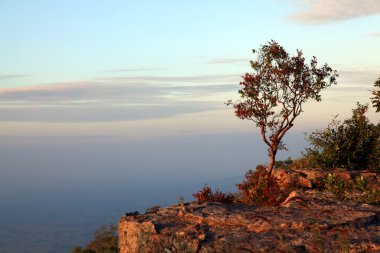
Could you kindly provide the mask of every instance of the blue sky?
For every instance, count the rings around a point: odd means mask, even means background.
[[[315,54],[321,64],[327,62],[340,73],[338,86],[324,92],[325,104],[310,103],[305,108],[305,114],[317,114],[326,121],[334,114],[348,115],[357,101],[367,103],[371,86],[380,74],[380,28],[380,3],[375,0],[362,1],[348,0],[327,0],[311,1],[307,0],[239,1],[113,1],[32,1],[2,0],[0,4],[0,29],[2,33],[0,44],[0,116],[2,134],[41,134],[31,131],[35,128],[59,129],[55,133],[67,132],[80,134],[86,123],[97,124],[107,132],[119,133],[117,128],[138,125],[136,131],[147,125],[154,126],[175,120],[173,131],[183,128],[187,121],[199,121],[204,132],[213,132],[212,128],[228,125],[222,132],[248,129],[247,124],[231,123],[234,114],[222,103],[230,98],[235,98],[241,75],[250,70],[248,61],[253,57],[251,50],[272,39],[277,41],[293,54],[297,48],[303,50],[307,59]],[[306,115],[301,118],[302,125],[312,126],[318,123]],[[206,122],[208,116],[220,119],[216,126]],[[191,131],[198,131],[200,127],[194,127]],[[372,111],[370,117],[377,118]]]

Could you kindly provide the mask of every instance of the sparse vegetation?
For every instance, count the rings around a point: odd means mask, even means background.
[[[151,207],[146,209],[145,213],[147,214],[150,213],[155,213],[159,210],[161,206],[159,205],[155,205]]]
[[[265,206],[276,205],[285,200],[290,191],[289,189],[281,189],[276,180],[273,176],[267,177],[268,171],[262,166],[258,166],[256,171],[249,170],[246,174],[244,180],[239,184],[237,184],[238,191],[236,194],[228,193],[224,193],[218,189],[214,192],[210,186],[205,186],[198,193],[192,194],[199,202],[219,202],[228,204],[235,203],[242,203],[250,205]]]
[[[117,228],[114,224],[111,224],[107,225],[101,225],[100,228],[95,231],[94,239],[84,248],[77,246],[70,252],[73,253],[117,253],[118,251],[118,243]]]
[[[280,188],[276,181],[272,176],[268,177],[267,175],[267,171],[264,166],[259,166],[255,172],[251,170],[246,173],[245,178],[242,183],[238,184],[237,183],[238,193],[234,194],[230,193],[224,193],[217,189],[214,193],[211,188],[212,187],[207,186],[203,187],[198,193],[192,195],[200,202],[207,202],[236,203],[242,203],[252,205],[264,206],[271,205],[276,205],[282,202],[286,197],[289,192],[281,189]]]
[[[236,198],[233,194],[229,193],[225,193],[221,192],[218,188],[214,193],[211,188],[211,187],[206,185],[197,193],[193,194],[193,195],[197,200],[199,202],[219,202],[229,204],[236,202]]]
[[[301,196],[293,195],[289,195],[290,190],[304,191],[306,189],[294,183],[283,189],[277,184],[275,179],[271,176],[272,181],[267,180],[267,171],[264,166],[258,166],[256,171],[248,171],[243,182],[237,185],[239,190],[234,203],[240,203],[258,206],[277,205],[281,203],[286,206],[291,202],[297,202],[296,206],[305,210],[305,216],[312,220],[310,224],[313,224],[313,219],[321,219],[324,215],[330,219],[334,219],[335,211],[315,209],[315,202],[309,202],[309,199]],[[315,196],[325,196],[322,198],[331,199],[336,198],[343,201],[350,201],[375,205],[380,205],[380,188],[376,176],[378,174],[363,171],[359,172],[352,172],[342,169],[335,169],[328,173],[322,170],[317,170],[323,173],[314,179],[321,182],[320,184],[313,184],[314,191],[317,191]],[[351,252],[355,244],[350,236],[351,229],[355,229],[353,225],[348,224],[330,227],[319,224],[315,226],[308,226],[300,229],[305,229],[305,233],[312,233],[312,240],[306,244],[310,252]],[[275,224],[264,215],[251,216],[252,219],[261,219],[272,226],[271,232],[277,235],[279,239],[277,243],[279,252],[291,252],[296,251],[292,244],[287,241],[282,239],[283,233],[278,224]],[[290,159],[283,161],[278,161],[279,165],[287,171],[299,165],[299,161]],[[210,187],[207,187],[203,193],[208,196],[212,192]],[[255,252],[248,247],[239,249],[249,252]],[[369,249],[369,246],[363,246],[363,252]],[[273,176],[278,176],[277,171]],[[270,181],[271,185],[267,185]],[[208,201],[206,197],[204,201]]]
[[[329,173],[325,179],[324,182],[325,180],[324,189],[332,193],[340,199],[346,199],[346,194],[351,185],[349,181],[343,179],[338,177],[334,174]]]
[[[238,191],[235,193],[224,193],[219,190],[213,192],[210,186],[206,186],[193,196],[200,202],[241,203],[249,205],[262,206],[275,206],[283,202],[288,196],[291,191],[296,190],[305,190],[295,182],[290,181],[288,184],[280,186],[277,181],[273,176],[267,177],[267,171],[264,166],[259,165],[255,171],[250,170],[246,173],[245,178],[237,187]],[[337,174],[333,173],[326,173],[324,177],[316,178],[313,184],[313,188],[322,191],[328,192],[340,200],[360,202],[375,205],[380,205],[380,186],[376,180],[376,176],[372,176],[371,180],[360,174],[352,179],[346,177],[348,176],[342,172]],[[296,168],[299,164],[299,160],[288,160],[284,161],[278,161],[282,168],[289,169]]]
[[[367,181],[363,175],[359,176],[355,179],[355,187],[360,190],[360,191],[365,192],[369,190],[368,182]]]
[[[380,204],[380,185],[376,182],[368,182],[368,180],[363,176],[359,176],[355,178],[354,187],[360,191],[361,193],[358,198],[359,201],[369,204],[373,204],[376,205]]]

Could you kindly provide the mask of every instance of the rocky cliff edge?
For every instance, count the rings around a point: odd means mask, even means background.
[[[205,203],[183,203],[165,208],[153,210],[142,215],[135,213],[127,214],[119,220],[118,230],[119,236],[119,253],[177,253],[246,252],[380,252],[380,207],[366,204],[340,200],[333,197],[330,193],[312,189],[305,190],[293,191],[281,205],[276,207],[258,207],[239,204],[225,204],[213,202]]]

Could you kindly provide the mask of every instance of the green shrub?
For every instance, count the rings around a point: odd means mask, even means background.
[[[375,81],[373,90],[371,90],[371,95],[372,93],[373,97],[371,97],[371,101],[373,105],[376,109],[376,112],[380,112],[380,77]]]
[[[72,253],[97,253],[97,252],[91,249],[86,248],[84,249],[83,249],[79,246],[75,246],[71,252]]]
[[[118,251],[118,243],[117,228],[114,224],[110,224],[108,225],[101,225],[100,228],[95,231],[94,239],[88,244],[86,248],[82,249],[81,247],[77,246],[74,247],[71,253],[117,253]]]
[[[351,200],[373,205],[380,205],[380,189],[378,185],[370,182],[362,175],[355,178],[355,181],[351,180],[345,180],[338,177],[334,174],[329,173],[324,180],[324,189],[327,191],[333,193],[337,197],[342,200]]]
[[[326,129],[322,130],[316,131],[307,136],[307,140],[311,143],[311,147],[306,150],[306,157],[310,164],[315,167],[332,168],[338,167],[359,170],[368,170],[380,172],[380,123],[377,125],[371,124],[365,114],[368,109],[368,105],[362,105],[358,103],[357,108],[353,110],[353,114],[351,118],[341,122],[335,119],[330,123]]]
[[[380,205],[380,189],[370,189],[365,192],[364,193],[360,200],[365,203],[367,204],[376,205]]]
[[[351,189],[351,185],[349,181],[344,180],[338,177],[333,174],[329,173],[326,178],[325,181],[325,185],[324,185],[326,190],[332,193],[340,199],[346,199],[346,192],[350,190]]]
[[[356,177],[355,182],[355,187],[363,192],[365,192],[369,190],[368,182],[367,181],[363,175]]]

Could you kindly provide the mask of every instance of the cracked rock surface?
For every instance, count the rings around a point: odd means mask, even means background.
[[[120,218],[118,226],[120,253],[165,253],[176,252],[180,253],[243,252],[341,252],[345,249],[349,249],[349,252],[380,252],[380,207],[364,204],[341,201],[333,198],[327,193],[314,190],[292,192],[287,200],[279,207],[257,207],[240,204],[202,203],[195,202],[158,209],[153,212],[139,215],[135,213]]]

